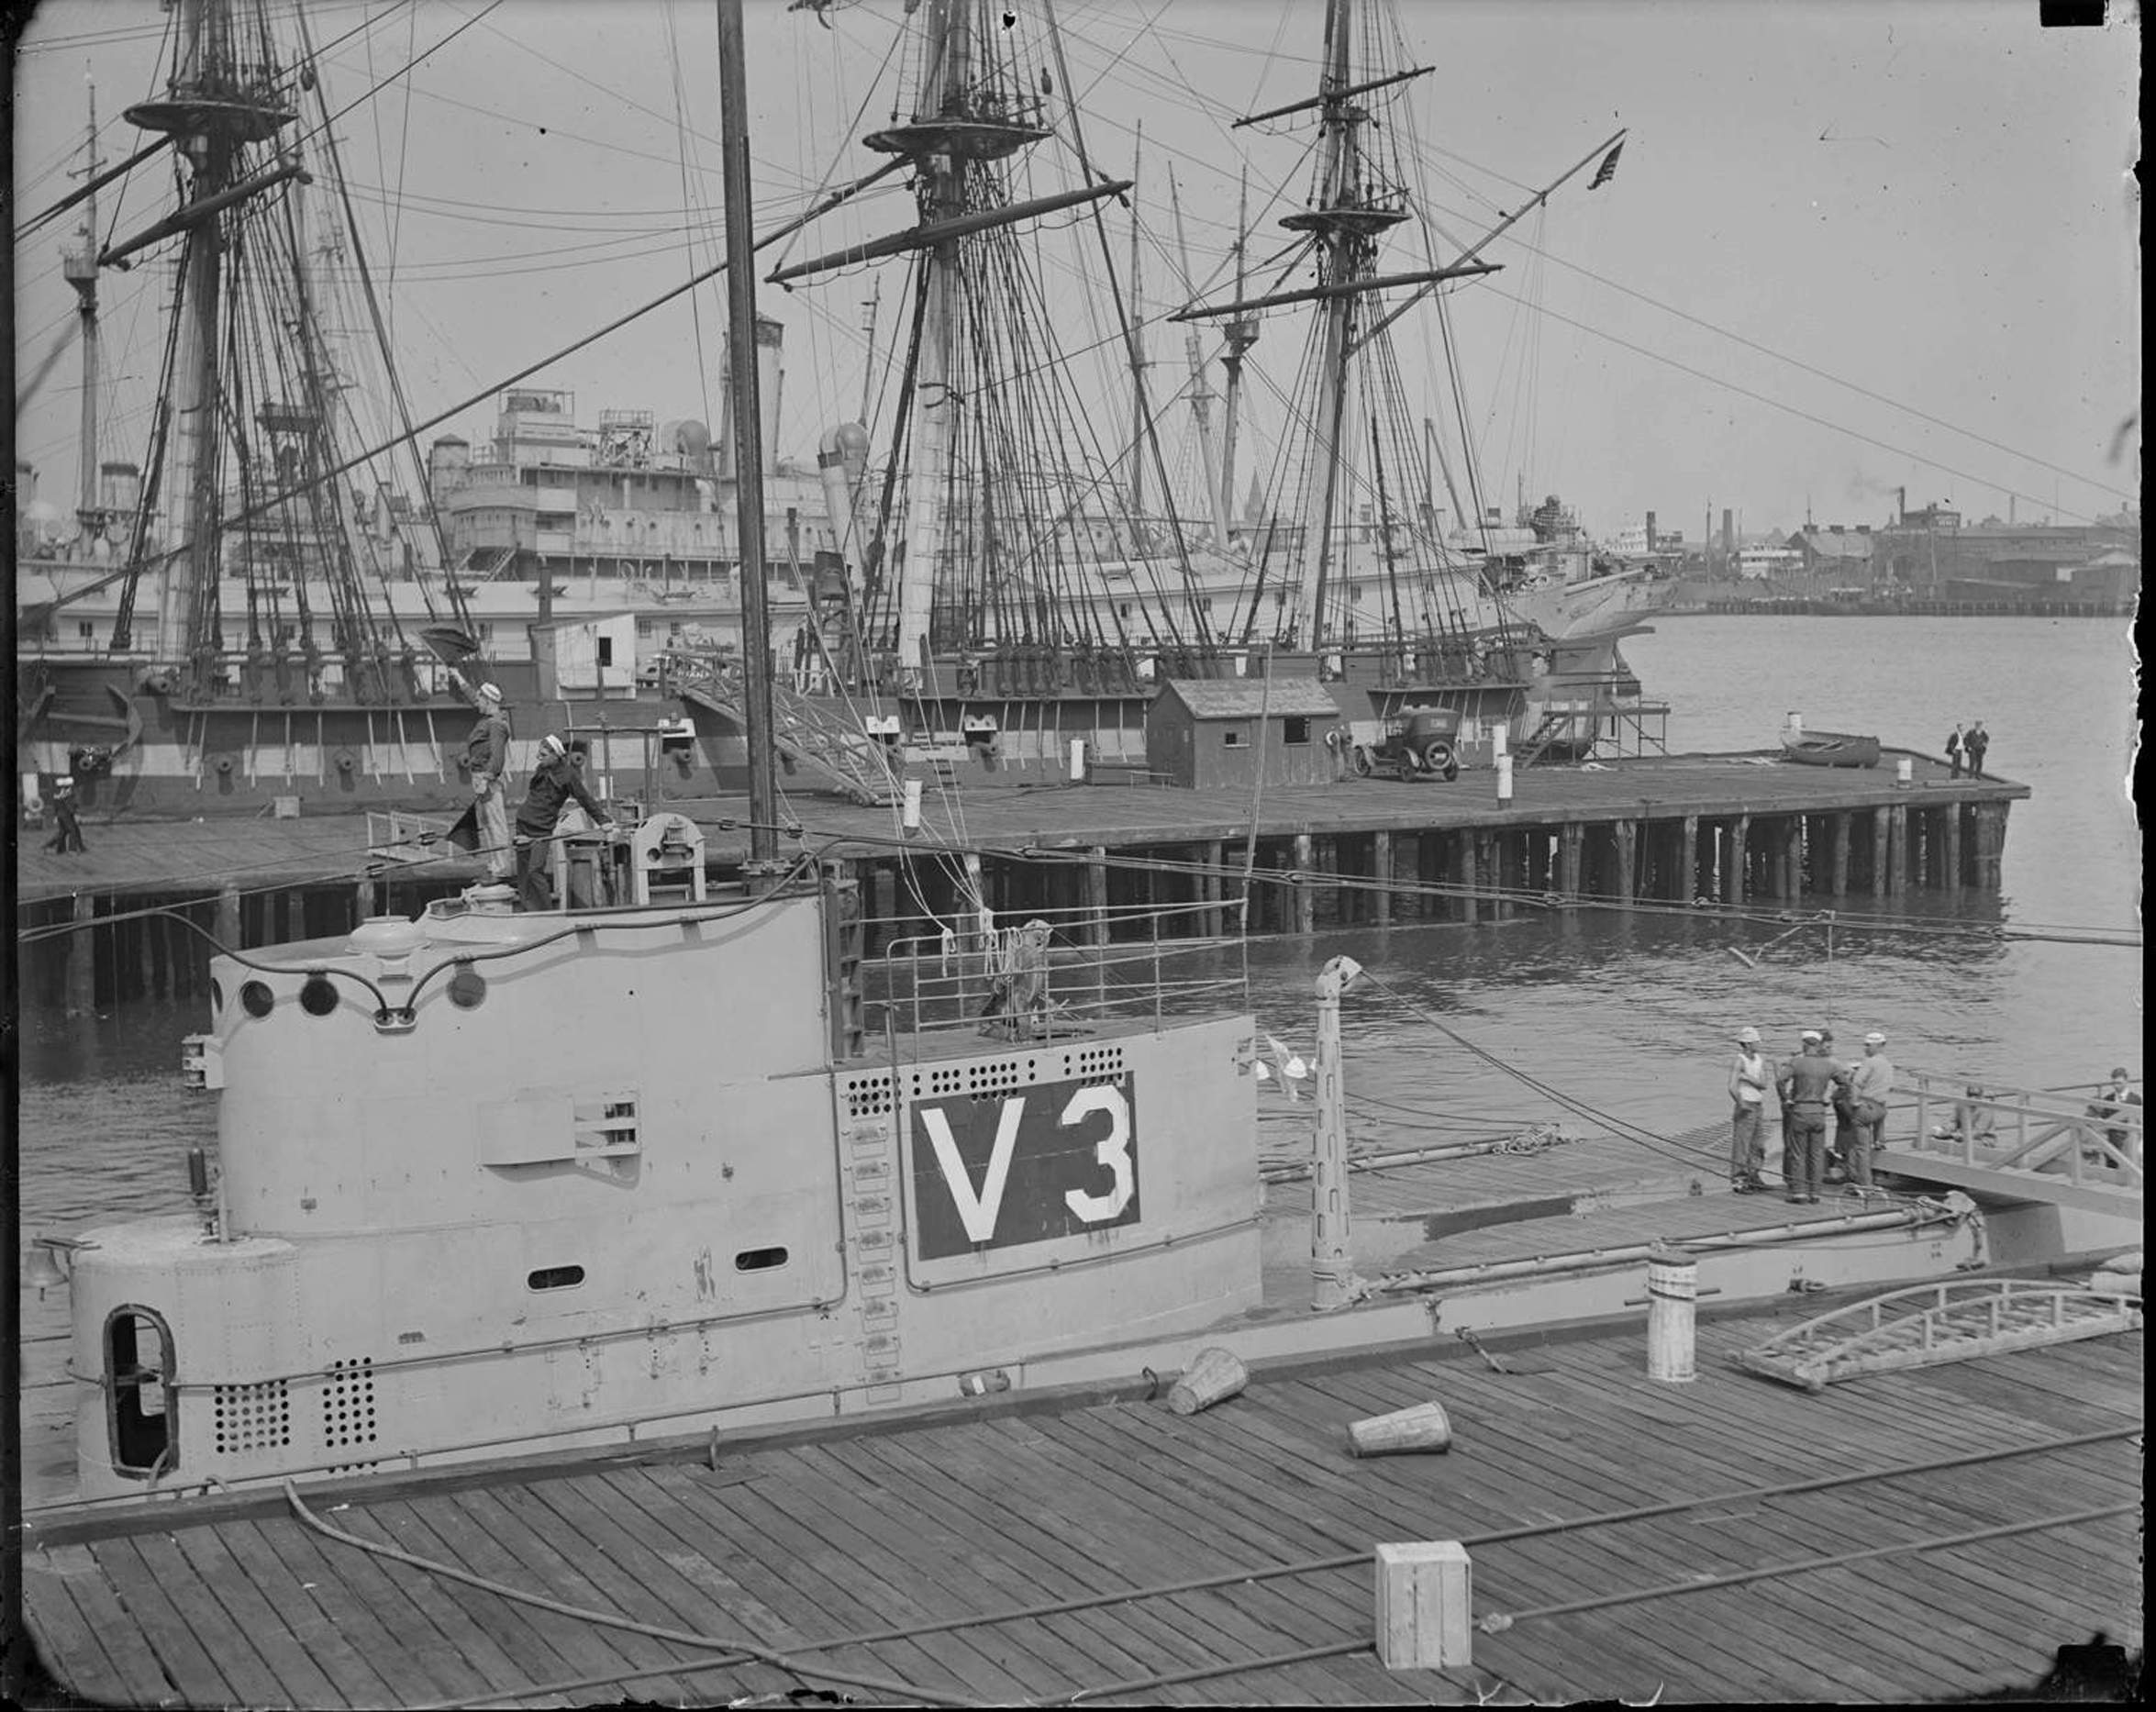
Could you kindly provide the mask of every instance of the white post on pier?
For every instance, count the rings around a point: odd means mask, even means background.
[[[1354,1273],[1350,1245],[1350,1212],[1341,1072],[1339,1006],[1341,994],[1362,969],[1353,959],[1340,955],[1327,962],[1317,977],[1317,1011],[1312,1189],[1313,1311],[1328,1311],[1347,1306],[1354,1300]]]
[[[1648,1373],[1650,1379],[1665,1383],[1692,1383],[1695,1378],[1695,1318],[1699,1268],[1695,1257],[1673,1249],[1657,1247],[1650,1251],[1648,1261],[1649,1328],[1648,1332]]]

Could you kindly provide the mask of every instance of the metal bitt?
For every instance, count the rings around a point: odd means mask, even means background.
[[[1316,1113],[1313,1152],[1312,1230],[1313,1310],[1323,1312],[1349,1306],[1358,1295],[1350,1245],[1350,1219],[1347,1144],[1341,1082],[1340,996],[1362,968],[1353,959],[1343,956],[1328,960],[1315,980],[1318,1002],[1315,1077]]]

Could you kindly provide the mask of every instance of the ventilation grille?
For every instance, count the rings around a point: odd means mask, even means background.
[[[1119,1044],[1106,1044],[1065,1052],[1064,1057],[1064,1076],[1089,1083],[1118,1080],[1125,1073],[1124,1051]]]
[[[374,1442],[378,1435],[372,1357],[335,1362],[326,1374],[322,1397],[325,1448],[332,1450]]]
[[[963,1094],[984,1097],[1039,1081],[1039,1062],[1038,1058],[1009,1059],[913,1071],[911,1077],[910,1097],[916,1100]]]
[[[253,1384],[214,1386],[214,1447],[220,1455],[286,1447],[291,1444],[291,1413],[286,1381],[275,1380]]]
[[[843,1092],[849,1117],[857,1118],[884,1115],[892,1112],[894,1102],[894,1079],[890,1072],[850,1077],[844,1084]]]

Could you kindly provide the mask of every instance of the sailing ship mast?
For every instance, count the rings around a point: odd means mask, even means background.
[[[81,244],[62,253],[62,274],[77,294],[83,374],[79,433],[78,523],[85,539],[101,532],[103,521],[98,491],[98,395],[100,359],[97,297],[97,207],[95,192],[99,172],[94,83],[88,85],[86,196]]]
[[[829,269],[905,253],[917,257],[913,310],[891,450],[893,462],[868,554],[866,594],[875,613],[892,615],[884,644],[895,655],[898,688],[917,689],[930,669],[934,647],[1063,640],[1062,625],[1085,622],[1084,611],[1058,612],[1054,549],[1063,532],[1077,533],[1068,516],[1041,516],[1058,476],[1038,461],[1062,425],[1037,394],[1041,379],[1011,378],[1005,364],[1038,354],[1040,330],[1009,326],[1037,307],[1039,292],[1004,228],[1128,191],[1131,183],[1092,176],[1078,188],[1014,204],[1000,163],[1050,135],[1040,99],[1014,82],[1020,43],[995,27],[980,0],[925,0],[912,21],[918,47],[910,117],[862,138],[864,147],[906,161],[914,177],[919,222],[912,228],[778,270],[770,278],[782,285]],[[889,529],[895,500],[903,521],[895,549]],[[969,528],[953,528],[952,506],[962,505]],[[972,586],[957,573],[970,562]],[[953,457],[961,434],[967,455]]]
[[[1306,303],[1318,305],[1310,372],[1316,406],[1295,501],[1301,517],[1290,546],[1292,606],[1274,639],[1295,647],[1321,647],[1335,639],[1327,614],[1351,469],[1361,440],[1358,358],[1367,341],[1371,303],[1380,292],[1495,271],[1493,264],[1466,260],[1436,270],[1381,276],[1376,266],[1384,235],[1411,217],[1397,162],[1383,166],[1364,146],[1363,134],[1376,120],[1360,98],[1427,74],[1428,67],[1355,78],[1355,0],[1328,0],[1319,94],[1235,121],[1237,128],[1317,109],[1323,143],[1307,206],[1281,223],[1305,238],[1316,259],[1317,284],[1234,301],[1180,311],[1172,320],[1229,317],[1230,397],[1235,390],[1248,318],[1261,310]],[[1266,573],[1261,561],[1251,596],[1253,621]]]
[[[1402,200],[1366,184],[1359,134],[1371,117],[1348,93],[1352,8],[1347,0],[1328,0],[1319,105],[1326,142],[1320,195],[1311,206],[1283,220],[1284,228],[1307,233],[1317,239],[1320,286],[1357,286],[1373,277],[1378,236],[1408,217]],[[1303,563],[1296,591],[1297,635],[1314,648],[1322,645],[1324,600],[1334,545],[1333,520],[1350,395],[1350,343],[1360,297],[1345,290],[1323,301],[1320,375],[1323,388],[1314,454],[1319,484],[1305,518]]]
[[[1191,373],[1190,389],[1193,412],[1197,431],[1207,496],[1216,535],[1216,550],[1225,554],[1230,550],[1229,497],[1216,450],[1211,424],[1211,394],[1206,378],[1206,361],[1198,331],[1193,324],[1186,330],[1186,361]],[[1188,272],[1188,250],[1175,178],[1170,173],[1171,206],[1176,231],[1180,262],[1187,279]]]
[[[1233,517],[1237,502],[1235,488],[1236,452],[1243,362],[1247,352],[1259,339],[1260,321],[1256,316],[1245,314],[1225,323],[1222,363],[1225,374],[1224,421],[1219,483],[1223,504],[1228,515]],[[1235,253],[1235,298],[1240,301],[1245,291],[1248,240],[1249,173],[1246,166],[1241,175]]]
[[[243,144],[266,140],[296,117],[264,75],[267,68],[241,63],[228,9],[209,0],[182,0],[173,72],[163,97],[129,107],[125,117],[142,129],[166,133],[191,170],[188,199],[180,212],[99,258],[107,266],[158,238],[183,229],[186,240],[180,268],[180,312],[171,421],[177,439],[169,488],[181,535],[165,571],[160,601],[160,641],[167,656],[184,653],[201,672],[210,670],[223,642],[217,607],[219,562],[217,420],[220,395],[220,308],[224,250],[217,217],[226,207],[298,173],[295,161],[240,183],[234,180]],[[129,647],[126,607],[112,643],[116,652]],[[132,558],[139,561],[146,499]]]

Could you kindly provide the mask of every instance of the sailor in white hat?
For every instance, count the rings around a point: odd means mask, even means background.
[[[61,775],[55,779],[52,804],[57,828],[52,839],[46,842],[44,849],[60,854],[86,853],[74,805],[74,781],[72,775]]]
[[[1868,1190],[1873,1186],[1873,1162],[1875,1150],[1882,1146],[1887,1098],[1894,1087],[1894,1066],[1885,1052],[1886,1036],[1876,1029],[1864,1035],[1864,1056],[1850,1068],[1849,1089],[1854,1116],[1844,1167],[1850,1184]]]
[[[526,795],[517,813],[515,828],[518,908],[536,912],[552,907],[552,888],[549,873],[559,824],[566,804],[579,803],[595,826],[612,826],[612,817],[586,788],[560,736],[549,732],[539,742],[539,761]]]
[[[1738,1194],[1754,1193],[1763,1189],[1763,1114],[1767,1090],[1773,1077],[1761,1050],[1758,1028],[1748,1025],[1739,1028],[1735,1039],[1739,1050],[1728,1076],[1728,1090],[1733,1103],[1730,1158],[1731,1190]]]
[[[1792,1202],[1817,1203],[1824,1177],[1826,1128],[1829,1095],[1839,1073],[1826,1053],[1821,1031],[1808,1028],[1802,1033],[1800,1053],[1783,1063],[1776,1082],[1784,1109],[1785,1145],[1785,1198]]]
[[[497,684],[481,683],[472,696],[480,714],[467,739],[464,759],[473,795],[478,855],[485,865],[489,880],[498,882],[507,879],[514,866],[504,779],[509,762],[511,729],[503,707],[503,695]]]

